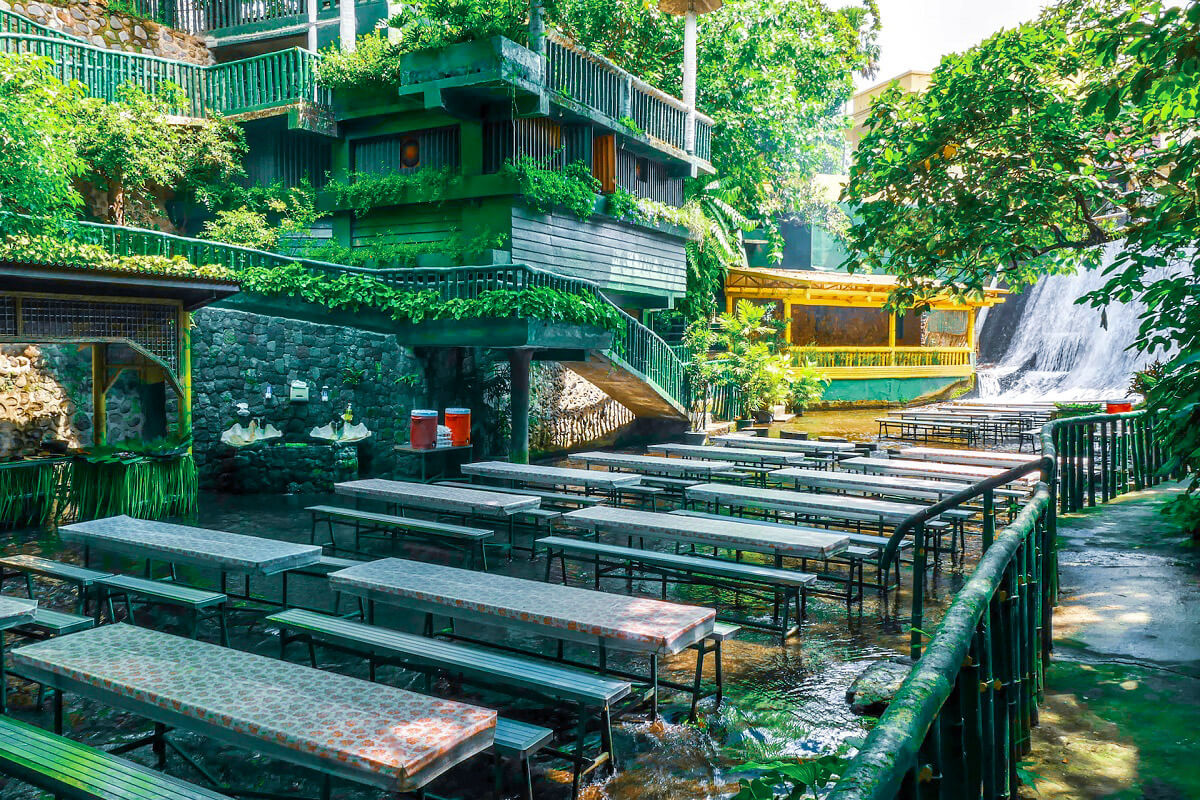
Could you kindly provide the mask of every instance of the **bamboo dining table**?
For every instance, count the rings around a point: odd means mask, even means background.
[[[467,464],[462,467],[462,473],[473,477],[508,481],[514,484],[560,488],[571,487],[582,487],[586,492],[601,491],[615,494],[622,489],[641,485],[641,476],[636,474],[549,466],[490,461]]]
[[[33,599],[18,598],[5,596],[0,596],[0,714],[7,714],[7,695],[6,638],[4,632],[12,628],[32,622],[37,609],[37,601]]]
[[[369,620],[373,620],[376,603],[427,614],[426,632],[431,634],[434,615],[598,647],[600,671],[608,671],[607,652],[622,651],[649,656],[650,682],[655,691],[655,714],[657,709],[658,657],[680,652],[711,635],[715,619],[714,609],[604,592],[397,558],[388,558],[335,571],[329,575],[330,588],[366,600]]]
[[[13,664],[23,675],[54,689],[55,730],[63,733],[63,693],[73,693],[155,722],[155,749],[177,745],[166,737],[165,728],[191,731],[219,742],[319,772],[322,782],[322,798],[331,798],[331,776],[397,793],[417,791],[446,770],[492,746],[497,712],[246,652],[126,624],[113,624],[32,644],[13,651]],[[227,793],[240,794],[235,788],[222,787]]]
[[[799,528],[795,532],[731,518],[718,520],[621,508],[598,507],[569,512],[563,516],[563,522],[586,530],[609,533],[631,538],[642,538],[708,546],[740,551],[765,553],[783,558],[825,559],[844,551],[849,545],[849,539],[842,533]]]

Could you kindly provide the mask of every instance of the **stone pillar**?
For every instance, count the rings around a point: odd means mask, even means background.
[[[523,348],[511,350],[509,354],[510,370],[510,407],[512,417],[510,451],[510,461],[514,463],[528,463],[529,457],[530,369],[532,350]]]
[[[355,50],[356,46],[357,23],[356,16],[356,0],[339,0],[339,27],[340,47],[343,52],[351,52]]]

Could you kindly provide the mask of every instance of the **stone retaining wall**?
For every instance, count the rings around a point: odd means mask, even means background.
[[[193,314],[193,417],[196,457],[203,485],[213,486],[230,449],[219,441],[221,433],[238,421],[236,403],[246,402],[252,417],[282,430],[284,442],[311,442],[310,429],[338,420],[349,403],[356,423],[361,421],[374,433],[359,448],[364,473],[389,476],[412,466],[396,459],[393,445],[407,442],[409,412],[426,393],[425,369],[410,350],[399,346],[392,337],[351,328],[315,324],[209,307]],[[308,402],[289,402],[287,386],[295,379],[307,382],[311,396]],[[329,400],[321,401],[321,387],[328,386]],[[264,398],[267,384],[272,388],[272,400]]]
[[[0,0],[0,9],[10,11],[53,29],[77,36],[94,45],[110,49],[156,56],[202,65],[216,63],[201,38],[164,26],[152,21],[109,11],[104,2],[69,3],[65,6],[32,0]]]

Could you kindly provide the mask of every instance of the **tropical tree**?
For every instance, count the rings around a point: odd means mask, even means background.
[[[85,168],[73,145],[74,115],[81,96],[81,87],[62,83],[53,73],[49,59],[23,54],[0,54],[0,215],[0,232],[5,232],[17,222],[10,216],[15,213],[44,217],[60,215],[80,207],[82,200],[72,182]]]
[[[850,231],[854,262],[899,274],[901,281],[893,302],[919,306],[929,297],[931,280],[944,280],[958,295],[977,296],[996,277],[1018,288],[1052,272],[1097,267],[1105,244],[1116,253],[1106,286],[1081,300],[1100,307],[1137,300],[1147,307],[1134,347],[1148,354],[1166,354],[1162,375],[1147,397],[1171,454],[1166,467],[1200,468],[1200,139],[1196,138],[1200,85],[1200,2],[1168,7],[1151,0],[1063,0],[1035,21],[999,33],[965,53],[947,56],[933,73],[929,90],[918,96],[888,91],[873,106],[845,193],[858,216]]]
[[[133,84],[124,84],[118,91],[115,103],[97,97],[83,100],[74,131],[79,153],[86,164],[86,180],[106,195],[105,220],[122,226],[130,222],[152,223],[156,215],[156,192],[177,191],[185,194],[229,182],[242,173],[241,160],[246,148],[238,126],[219,120],[202,120],[182,126],[171,113],[185,102],[182,88],[169,84],[152,94]]]

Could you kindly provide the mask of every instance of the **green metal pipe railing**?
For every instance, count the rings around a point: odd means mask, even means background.
[[[181,256],[196,265],[216,264],[235,270],[251,267],[275,267],[296,263],[310,270],[331,275],[358,274],[375,277],[395,287],[413,291],[432,290],[440,292],[443,299],[472,299],[489,290],[546,287],[569,293],[592,296],[616,310],[623,325],[615,332],[612,348],[606,354],[616,363],[640,376],[681,407],[688,408],[689,388],[684,364],[663,339],[609,300],[598,285],[589,280],[562,275],[523,264],[425,268],[387,269],[362,268],[276,254],[233,245],[172,235],[161,232],[86,222],[73,223],[73,235],[77,240],[98,245],[114,255],[140,255]]]
[[[937,798],[941,800],[1017,800],[1019,784],[1017,765],[1031,749],[1031,730],[1038,720],[1038,705],[1044,697],[1045,669],[1052,645],[1053,611],[1058,589],[1056,514],[1094,505],[1098,490],[1101,501],[1163,481],[1161,450],[1154,437],[1154,418],[1142,412],[1060,419],[1043,426],[1043,457],[972,486],[899,524],[884,554],[884,568],[896,558],[902,538],[912,535],[914,547],[911,648],[916,664],[882,717],[829,794],[826,800],[890,800],[894,798]],[[983,498],[983,556],[970,578],[956,595],[933,637],[923,646],[925,577],[928,552],[924,524],[946,510]],[[1034,471],[1042,474],[1033,495],[1008,526],[996,533],[994,490]]]
[[[64,82],[77,81],[87,87],[88,94],[111,102],[117,99],[122,85],[133,84],[152,94],[170,84],[178,85],[187,97],[184,105],[171,110],[176,114],[196,118],[219,114],[228,116],[303,102],[326,105],[331,101],[330,93],[316,86],[315,72],[318,55],[298,47],[216,65],[198,65],[152,56],[97,47],[72,38],[0,32],[0,51],[41,56],[53,62],[55,75]]]

